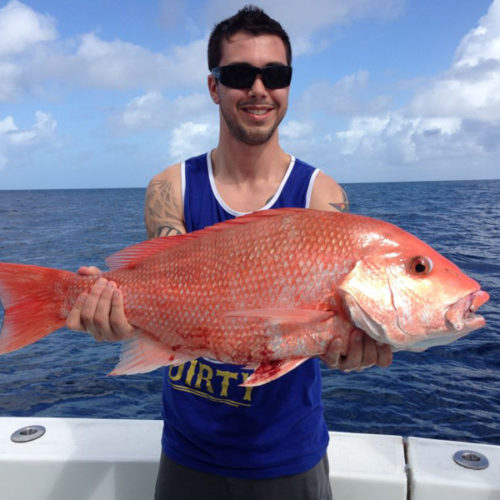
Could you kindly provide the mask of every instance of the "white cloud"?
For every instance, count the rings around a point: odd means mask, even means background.
[[[16,96],[24,86],[22,81],[23,75],[31,70],[30,66],[25,61],[26,55],[40,46],[57,38],[57,32],[55,28],[55,21],[49,16],[38,13],[16,0],[13,0],[0,9],[0,101],[9,99]]]
[[[0,100],[11,100],[27,92],[43,93],[45,88],[56,82],[59,93],[67,86],[87,86],[119,90],[141,89],[150,90],[160,90],[170,88],[193,88],[204,84],[207,74],[205,57],[206,39],[198,39],[184,45],[173,46],[167,53],[151,51],[139,45],[120,40],[104,40],[94,33],[81,34],[74,39],[58,39],[54,20],[17,1],[13,0],[0,10]]]
[[[190,121],[182,123],[177,127],[173,131],[169,146],[169,153],[173,161],[180,161],[197,153],[192,149],[195,143],[197,149],[200,154],[209,150],[216,144],[219,129],[208,122],[194,122]]]
[[[50,134],[55,130],[57,123],[49,113],[45,113],[41,111],[36,111],[35,116],[35,122],[31,128],[22,130],[17,127],[12,116],[8,116],[0,121],[0,135],[4,142],[16,146],[25,146],[32,142],[43,138]]]
[[[175,126],[180,122],[192,120],[201,121],[210,121],[214,119],[217,110],[206,94],[196,93],[184,96],[179,96],[172,100],[168,100],[161,92],[152,91],[132,99],[126,106],[124,111],[112,117],[111,122],[114,127],[119,130],[134,130],[165,129]]]
[[[479,20],[479,26],[464,37],[459,46],[456,52],[456,66],[476,66],[486,60],[498,60],[500,52],[500,3],[496,0],[491,5],[487,14]]]
[[[0,101],[5,100],[13,96],[17,93],[18,88],[16,84],[21,74],[21,69],[17,66],[11,63],[0,60]]]
[[[280,128],[280,136],[284,138],[284,140],[297,140],[308,136],[312,133],[314,128],[312,123],[303,121],[290,120],[283,124]]]
[[[127,104],[126,108],[117,120],[123,127],[131,129],[146,128],[154,128],[158,126],[163,126],[165,122],[165,117],[168,116],[169,107],[161,92],[153,91],[135,98]]]
[[[71,79],[95,86],[122,90],[140,87],[154,89],[170,88],[178,86],[197,86],[203,83],[206,77],[205,60],[204,50],[206,45],[206,40],[197,40],[185,46],[176,46],[168,55],[152,52],[137,45],[119,40],[111,41],[103,40],[93,33],[82,35],[80,44],[75,54],[64,57],[62,63],[67,63],[72,70]]]
[[[358,155],[367,159],[371,158],[378,158],[384,162],[398,165],[411,164],[423,159],[427,159],[439,156],[447,156],[451,153],[446,145],[451,143],[455,146],[456,137],[461,131],[461,120],[450,118],[410,118],[405,116],[400,112],[392,112],[385,115],[378,116],[358,117],[352,119],[348,129],[336,134],[341,146],[340,152],[344,155]]]
[[[394,167],[410,169],[418,168],[423,164],[434,165],[434,173],[431,168],[427,176],[432,179],[437,171],[448,178],[453,178],[453,173],[447,174],[447,167],[458,158],[464,162],[462,167],[466,173],[466,162],[472,157],[494,160],[498,161],[500,150],[500,125],[481,127],[481,122],[474,122],[451,117],[410,117],[401,111],[393,111],[385,115],[356,117],[351,120],[347,129],[336,133],[333,150],[337,160],[343,163],[362,164],[385,169],[389,172]],[[488,174],[479,171],[475,174],[495,176],[493,170]],[[491,165],[493,161],[486,161],[484,165]]]
[[[416,115],[457,117],[463,119],[486,121],[500,121],[500,1],[496,0],[492,4],[488,12],[479,22],[479,26],[465,36],[457,49],[454,61],[449,71],[435,80],[428,89],[415,97],[409,109]]]
[[[57,32],[55,28],[55,21],[49,16],[38,13],[16,0],[12,0],[0,9],[0,57],[9,54],[21,53],[39,42],[43,42],[55,39],[57,36]]]
[[[57,125],[57,123],[51,114],[40,111],[36,111],[34,124],[30,127],[25,129],[21,129],[16,125],[12,116],[7,116],[0,121],[0,169],[5,168],[9,162],[9,158],[20,157],[26,158],[40,147],[47,145],[47,143],[52,141]]]
[[[381,96],[370,99],[363,97],[364,92],[368,86],[369,80],[369,74],[365,71],[359,71],[354,74],[347,75],[333,84],[325,81],[312,84],[309,88],[305,90],[299,100],[298,105],[302,112],[306,113],[317,108],[317,104],[319,96],[321,101],[321,112],[328,113],[334,115],[345,115],[349,116],[360,114],[378,113],[384,110],[388,107],[390,101],[389,97]]]

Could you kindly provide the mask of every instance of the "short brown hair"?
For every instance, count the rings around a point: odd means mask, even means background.
[[[221,43],[223,39],[228,40],[237,33],[242,31],[247,32],[255,36],[264,34],[275,35],[280,37],[285,46],[287,58],[287,64],[291,66],[292,56],[292,51],[290,41],[286,31],[282,28],[281,24],[267,15],[262,9],[252,5],[247,5],[236,13],[235,15],[220,22],[215,26],[210,36],[208,44],[208,66],[210,70],[218,66],[222,57]]]

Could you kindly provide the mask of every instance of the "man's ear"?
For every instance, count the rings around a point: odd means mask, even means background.
[[[219,96],[217,91],[218,87],[218,83],[214,76],[213,75],[209,75],[207,81],[209,92],[212,99],[215,104],[219,104],[220,103]]]

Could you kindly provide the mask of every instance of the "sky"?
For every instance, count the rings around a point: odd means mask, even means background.
[[[213,24],[233,14],[249,1],[207,0],[0,0],[0,189],[23,189],[145,187],[153,176],[167,166],[217,146],[219,111],[208,95],[207,82],[206,44]],[[279,21],[291,37],[294,69],[288,113],[280,128],[280,143],[286,151],[320,168],[341,183],[436,180],[497,179],[500,175],[500,0],[257,0],[253,2]]]

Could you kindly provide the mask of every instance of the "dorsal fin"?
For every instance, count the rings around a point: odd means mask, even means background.
[[[124,269],[132,268],[144,259],[155,254],[184,243],[190,240],[206,236],[207,234],[226,230],[235,225],[242,225],[267,218],[274,217],[288,213],[302,213],[309,209],[291,208],[279,208],[274,209],[258,211],[206,227],[206,228],[187,234],[155,238],[125,248],[113,254],[106,258],[106,263],[111,270]]]
[[[109,256],[105,260],[110,270],[133,268],[137,263],[150,256],[183,243],[188,239],[193,239],[192,234],[184,234],[182,235],[160,237],[145,241],[125,248]]]

